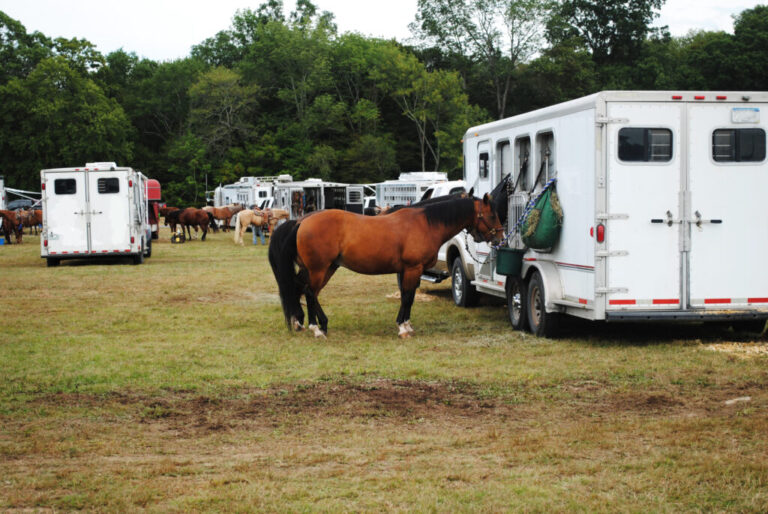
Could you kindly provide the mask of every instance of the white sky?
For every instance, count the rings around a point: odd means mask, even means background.
[[[192,46],[229,27],[236,9],[256,8],[265,1],[218,0],[0,0],[0,10],[23,24],[28,32],[39,31],[49,37],[84,38],[95,44],[103,55],[120,48],[154,60],[170,60],[187,56]],[[416,11],[417,0],[313,0],[320,10],[331,11],[334,15],[340,32],[356,31],[365,35],[403,40],[411,36],[407,25],[413,21]],[[667,0],[656,25],[668,25],[674,36],[684,35],[691,29],[732,31],[732,16],[761,3],[753,0]],[[284,14],[289,14],[295,6],[295,0],[284,0]]]

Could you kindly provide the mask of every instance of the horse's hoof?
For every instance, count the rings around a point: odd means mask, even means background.
[[[398,337],[402,338],[403,339],[407,338],[411,336],[411,333],[407,328],[405,323],[398,325],[399,330]]]
[[[293,323],[291,323],[295,331],[299,332],[304,330],[303,326],[296,318],[292,318],[291,321]]]
[[[316,325],[309,325],[309,330],[311,330],[315,337],[315,338],[319,338],[326,339],[326,336],[324,332]]]

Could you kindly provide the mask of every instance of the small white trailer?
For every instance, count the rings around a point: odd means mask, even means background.
[[[56,266],[64,259],[85,259],[101,257],[131,257],[133,263],[138,264],[151,255],[151,230],[148,218],[148,203],[145,184],[146,178],[141,172],[128,167],[121,167],[112,162],[88,163],[82,168],[68,168],[46,169],[41,171],[43,230],[40,240],[42,258],[46,259],[48,266]]]
[[[401,173],[397,180],[389,180],[375,184],[376,196],[376,202],[378,206],[382,208],[393,207],[401,205],[409,205],[418,202],[429,188],[439,183],[448,181],[447,173],[442,172],[407,172]]]
[[[500,250],[476,242],[464,231],[440,249],[438,267],[453,277],[453,300],[459,306],[470,305],[479,293],[507,298],[511,325],[542,335],[553,334],[562,315],[605,321],[727,321],[742,329],[760,331],[768,318],[768,274],[763,267],[768,250],[768,163],[766,159],[766,132],[768,124],[768,92],[679,92],[607,91],[469,129],[463,138],[466,186],[482,196],[509,174],[508,229],[512,229],[530,201],[548,183],[554,183],[564,217],[558,239],[552,248],[528,249],[515,232]],[[507,255],[515,248],[523,259],[518,273],[499,273],[499,252]]]

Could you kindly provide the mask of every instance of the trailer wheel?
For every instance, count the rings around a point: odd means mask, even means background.
[[[55,267],[59,266],[60,262],[60,259],[54,258],[48,258],[47,257],[46,262],[47,267]]]
[[[557,335],[561,318],[560,313],[547,313],[545,306],[545,295],[544,282],[540,274],[537,270],[531,277],[527,287],[526,302],[527,318],[531,332],[535,335],[543,337],[553,337]]]
[[[142,250],[137,254],[133,255],[132,262],[133,265],[138,265],[143,263],[144,261],[144,251]]]
[[[464,271],[461,257],[457,257],[454,261],[452,267],[452,295],[455,305],[462,307],[470,307],[476,305],[478,293],[473,285],[469,281]]]
[[[518,331],[522,331],[527,329],[528,325],[526,305],[526,293],[524,280],[520,277],[514,276],[508,276],[506,280],[506,293],[508,313],[510,322],[513,328]]]
[[[152,253],[152,241],[151,239],[147,242],[146,246],[145,257],[147,258],[151,257]]]

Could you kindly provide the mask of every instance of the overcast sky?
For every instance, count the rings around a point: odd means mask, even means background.
[[[265,1],[208,0],[0,0],[0,10],[23,24],[28,32],[39,31],[49,37],[84,38],[95,44],[103,55],[120,48],[154,60],[170,60],[187,56],[192,46],[230,26],[232,17],[237,9],[256,8]],[[340,32],[356,31],[365,35],[403,40],[410,36],[408,25],[415,17],[417,0],[312,0],[320,9],[334,13]],[[738,0],[667,0],[656,25],[668,25],[673,35],[683,35],[692,29],[732,31],[732,15],[765,2]],[[284,13],[289,14],[295,6],[295,0],[284,0]]]

